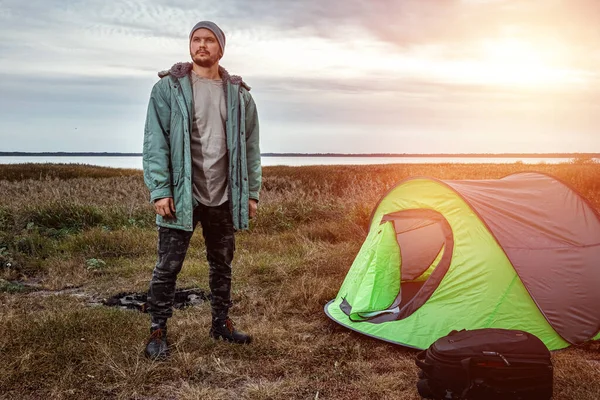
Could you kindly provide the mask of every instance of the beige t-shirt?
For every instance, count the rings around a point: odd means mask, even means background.
[[[191,75],[192,81],[194,112],[191,137],[191,152],[193,167],[193,194],[196,200],[207,206],[217,206],[223,204],[228,198],[228,189],[227,185],[228,167],[225,125],[226,115],[226,106],[222,80],[213,80],[200,77],[192,71]]]

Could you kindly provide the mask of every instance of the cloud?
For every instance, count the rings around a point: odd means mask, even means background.
[[[3,0],[0,7],[0,114],[0,140],[16,150],[54,150],[139,151],[149,90],[157,80],[156,72],[188,58],[187,37],[190,27],[200,19],[213,19],[223,27],[229,40],[225,66],[245,77],[259,106],[264,151],[424,151],[428,143],[440,151],[508,151],[506,146],[548,146],[543,151],[561,151],[567,146],[592,151],[598,151],[597,131],[600,102],[599,68],[600,64],[600,3],[595,0],[498,0],[494,1],[426,0],[308,0],[296,1],[254,0],[250,6],[246,0],[201,1],[197,0],[33,0],[29,1]],[[535,45],[561,49],[559,64],[586,77],[583,84],[524,86],[499,85],[456,79],[446,73],[458,62],[478,58],[481,40],[500,37],[530,40]]]
[[[264,137],[267,148],[276,142],[279,148],[272,151],[293,151],[294,146],[310,151],[310,147],[319,144],[321,150],[336,151],[336,146],[350,152],[357,142],[370,151],[387,151],[388,147],[398,151],[417,151],[412,147],[416,142],[429,143],[442,151],[474,151],[493,152],[521,148],[530,151],[561,151],[562,146],[571,150],[599,147],[596,126],[600,112],[600,96],[598,91],[583,92],[567,89],[532,90],[528,91],[506,88],[426,82],[370,80],[368,87],[341,81],[314,79],[255,82],[255,94],[261,119],[266,120]],[[292,132],[301,132],[303,143]],[[362,131],[362,140],[350,141],[349,137],[361,138]],[[428,151],[425,146],[418,151]]]
[[[354,0],[307,0],[291,2],[282,2],[274,0],[255,0],[249,8],[245,0],[224,0],[218,3],[219,13],[226,21],[242,28],[269,25],[283,31],[310,29],[316,34],[328,37],[339,34],[339,28],[358,26],[365,28],[379,38],[398,44],[407,44],[474,39],[478,37],[502,33],[505,29],[522,30],[557,35],[568,35],[569,39],[592,39],[599,31],[597,17],[600,10],[600,3],[595,0],[508,0],[485,1],[445,0],[380,0],[376,1]],[[173,4],[189,11],[202,8],[202,2],[186,1],[171,2],[163,1],[161,5]],[[215,15],[214,9],[209,15]]]
[[[32,51],[38,51],[44,57],[62,64],[68,63],[66,57],[107,54],[112,58],[122,59],[125,66],[140,67],[144,64],[163,68],[177,57],[186,57],[186,38],[190,28],[198,19],[214,19],[224,28],[233,45],[243,39],[245,45],[275,40],[319,38],[344,42],[380,41],[395,46],[387,51],[418,56],[423,52],[441,60],[456,59],[470,59],[480,55],[480,40],[507,37],[530,40],[533,46],[542,47],[549,52],[560,49],[556,57],[562,65],[596,72],[600,63],[600,25],[596,22],[600,11],[600,2],[593,0],[503,0],[493,1],[437,0],[329,0],[325,3],[319,0],[284,2],[269,0],[254,0],[250,8],[245,0],[199,1],[177,0],[70,1],[58,0],[25,2],[8,0],[0,13],[0,49],[11,58],[25,62]]]
[[[489,38],[511,37],[533,41],[534,45],[542,45],[551,49],[561,47],[563,64],[587,68],[598,67],[600,63],[600,25],[597,20],[600,13],[600,2],[593,0],[508,0],[486,1],[434,0],[380,0],[376,1],[356,0],[309,0],[290,2],[281,2],[270,0],[255,0],[249,8],[244,0],[232,0],[219,3],[229,29],[246,31],[267,30],[267,26],[287,36],[314,36],[352,41],[370,37],[396,46],[398,51],[427,46],[435,46],[443,58],[467,58],[477,54],[476,42]],[[224,10],[243,10],[232,13]]]
[[[276,29],[284,35],[296,33],[330,38],[342,36],[349,40],[354,38],[346,36],[354,29],[361,28],[382,40],[402,46],[444,42],[458,44],[484,37],[506,33],[536,35],[543,37],[559,38],[590,46],[600,41],[597,17],[600,12],[600,2],[593,0],[510,0],[488,1],[434,0],[380,0],[376,1],[356,0],[307,0],[288,2],[269,0],[254,0],[250,8],[246,0],[199,1],[195,0],[155,0],[91,1],[37,0],[25,2],[8,0],[0,13],[6,28],[1,31],[14,30],[20,26],[24,29],[55,27],[60,24],[97,29],[103,36],[116,33],[171,38],[185,37],[193,23],[201,19],[217,19],[227,32],[260,30],[266,28]]]

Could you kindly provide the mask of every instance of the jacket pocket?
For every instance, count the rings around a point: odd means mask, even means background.
[[[182,172],[179,170],[172,172],[172,186],[174,187],[178,186],[180,181],[182,177]]]

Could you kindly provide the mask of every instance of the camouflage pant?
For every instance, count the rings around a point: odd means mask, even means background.
[[[209,269],[209,285],[212,293],[211,304],[213,318],[226,319],[231,303],[230,297],[231,283],[231,265],[235,248],[234,230],[228,202],[216,207],[210,207],[200,204],[194,210],[193,226],[200,222],[205,242]],[[166,323],[166,319],[171,318],[176,284],[176,278],[182,267],[193,232],[163,227],[159,227],[158,250],[158,261],[154,269],[148,295],[147,307],[154,323]]]

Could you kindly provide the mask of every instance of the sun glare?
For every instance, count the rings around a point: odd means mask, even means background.
[[[557,84],[573,82],[579,80],[576,74],[572,71],[559,67],[556,62],[560,55],[560,48],[551,49],[540,44],[516,38],[503,38],[505,39],[487,40],[482,43],[482,55],[480,61],[482,65],[479,73],[488,83],[493,84],[523,85],[530,86],[549,84]]]
[[[345,41],[332,39],[289,37],[259,41],[255,44],[247,43],[240,36],[237,49],[246,70],[255,66],[256,70],[251,72],[257,75],[265,73],[263,59],[265,54],[278,54],[269,61],[269,76],[296,77],[304,76],[352,80],[376,77],[394,77],[407,80],[413,79],[471,85],[494,86],[504,86],[535,89],[587,84],[589,80],[589,73],[566,67],[564,61],[569,59],[570,50],[565,43],[522,37],[491,37],[462,43],[456,47],[465,55],[461,57],[449,57],[445,45],[416,46],[412,48],[401,48],[368,36],[364,39]]]

